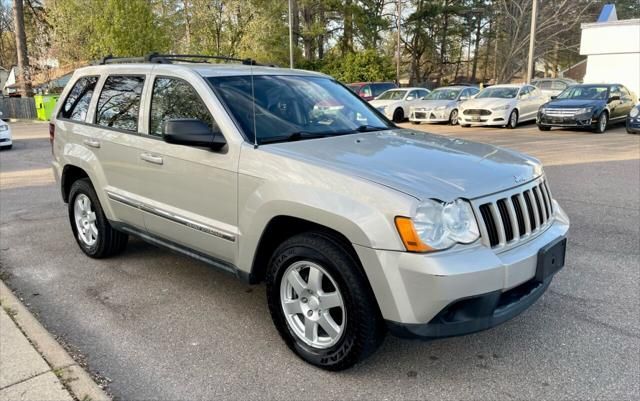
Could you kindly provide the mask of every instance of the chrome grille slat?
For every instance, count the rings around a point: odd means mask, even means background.
[[[516,245],[517,243],[541,232],[549,225],[553,217],[552,200],[546,181],[541,177],[528,184],[472,202],[478,219],[483,244],[495,249],[504,249]]]
[[[548,109],[544,112],[545,116],[556,117],[571,117],[575,115],[578,111],[580,109],[574,108],[566,108],[562,109]]]

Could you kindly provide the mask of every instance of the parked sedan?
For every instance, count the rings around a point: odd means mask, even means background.
[[[410,109],[409,120],[415,124],[420,124],[421,122],[432,123],[448,122],[452,125],[458,124],[459,107],[462,102],[471,98],[480,91],[476,87],[456,86],[450,86],[436,89],[420,101],[415,102]]]
[[[640,133],[640,104],[639,104],[632,108],[627,118],[626,123],[626,129],[628,133]]]
[[[571,79],[565,78],[540,78],[532,81],[532,85],[536,86],[537,88],[541,90],[542,94],[548,98],[546,99],[551,99],[552,96],[556,96],[569,87],[569,86],[577,84],[577,82]]]
[[[515,128],[519,122],[535,120],[538,109],[546,100],[539,89],[531,85],[525,84],[508,84],[506,85],[496,85],[485,89],[478,93],[475,98],[464,102],[459,109],[459,122],[462,127],[467,127],[471,125],[500,126],[510,128]]]
[[[0,119],[0,149],[12,149],[12,140],[11,129],[9,125],[5,122]],[[0,112],[0,116],[2,116],[2,112]]]
[[[421,100],[431,92],[428,89],[415,87],[413,88],[392,89],[383,93],[375,99],[370,101],[369,103],[388,118],[393,120],[395,122],[401,122],[408,116],[411,105],[417,101]]]
[[[625,86],[618,84],[583,84],[570,87],[541,107],[537,116],[537,124],[540,130],[547,131],[554,127],[569,127],[588,128],[597,133],[604,133],[609,123],[623,122],[635,104],[633,97]]]

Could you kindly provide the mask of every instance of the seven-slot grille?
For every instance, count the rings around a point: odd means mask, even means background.
[[[553,213],[552,198],[546,181],[537,179],[534,183],[511,192],[494,197],[491,201],[483,203],[478,208],[480,215],[479,223],[484,243],[493,248],[501,247],[512,244],[539,231],[548,224]]]

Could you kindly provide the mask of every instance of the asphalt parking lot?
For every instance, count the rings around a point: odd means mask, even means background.
[[[408,127],[496,144],[529,153],[543,160],[553,194],[572,218],[566,268],[557,275],[547,293],[525,313],[499,327],[473,335],[430,342],[409,341],[388,337],[379,351],[364,363],[342,373],[327,373],[305,364],[285,347],[270,320],[263,285],[249,286],[201,263],[133,239],[123,255],[109,260],[92,260],[83,255],[73,240],[66,211],[49,167],[51,156],[46,124],[15,123],[13,150],[0,152],[0,275],[39,316],[46,328],[85,355],[90,369],[112,380],[108,390],[119,400],[179,399],[341,399],[384,400],[407,399],[494,400],[525,399],[548,400],[638,399],[640,390],[640,136],[628,135],[622,127],[610,128],[603,136],[581,131],[554,130],[540,133],[532,123],[513,130],[403,124]]]

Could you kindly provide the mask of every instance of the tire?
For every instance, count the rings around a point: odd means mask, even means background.
[[[113,229],[105,216],[99,200],[91,183],[87,177],[76,181],[72,184],[69,197],[68,210],[70,222],[73,234],[76,241],[83,252],[90,257],[95,258],[105,258],[122,252],[126,247],[128,239],[128,235]],[[80,232],[84,229],[86,234]]]
[[[458,111],[459,110],[455,109],[450,113],[449,120],[449,124],[452,125],[457,125],[458,123]]]
[[[538,125],[538,129],[541,131],[550,131],[551,129],[551,127]]]
[[[411,124],[415,125],[419,125],[422,123],[419,121],[411,121]]]
[[[510,114],[509,117],[509,119],[506,125],[506,128],[511,129],[517,128],[516,127],[518,123],[518,111],[514,109]]]
[[[311,364],[330,371],[344,370],[363,360],[377,349],[384,339],[385,327],[373,294],[357,260],[347,250],[341,241],[328,234],[320,232],[309,232],[294,236],[284,241],[275,251],[269,263],[266,280],[268,306],[276,328],[288,347],[302,359]],[[337,294],[341,304],[322,310],[327,293]],[[328,313],[336,327],[340,327],[339,335],[325,330],[327,320],[320,324],[320,319],[326,318]],[[320,291],[309,290],[318,287],[313,285],[314,280],[310,280],[312,270],[321,272]],[[291,283],[291,274],[300,279],[297,291]],[[311,338],[306,334],[307,323],[313,328]],[[286,314],[284,303],[296,305]]]
[[[0,150],[8,150],[12,149],[13,145],[10,145],[6,146],[0,147]]]
[[[606,111],[603,111],[598,117],[598,121],[596,126],[593,130],[594,133],[601,134],[605,132],[607,127],[608,121],[608,115]]]
[[[393,118],[393,122],[399,123],[404,121],[404,113],[402,108],[398,108],[394,111]]]
[[[471,126],[468,124],[461,124],[460,126],[464,128],[467,128]]]

